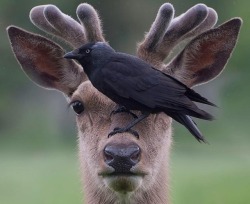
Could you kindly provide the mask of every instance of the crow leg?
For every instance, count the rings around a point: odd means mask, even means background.
[[[131,128],[144,119],[149,116],[150,113],[146,112],[142,113],[138,118],[136,118],[126,126],[123,128],[116,128],[110,133],[109,133],[108,137],[110,137],[118,133],[121,133],[128,132],[132,134],[136,137],[139,138],[139,135],[137,131],[131,129]]]
[[[118,113],[123,113],[124,112],[129,114],[133,116],[133,118],[138,118],[138,116],[137,115],[133,113],[124,106],[120,106],[120,104],[117,109],[112,111],[110,115],[110,116],[114,115]]]
[[[146,112],[143,113],[138,117],[135,119],[124,128],[128,130],[129,129],[130,129],[138,123],[144,119],[149,116],[150,113]]]

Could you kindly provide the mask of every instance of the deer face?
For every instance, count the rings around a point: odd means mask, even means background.
[[[117,192],[133,192],[143,184],[145,187],[152,185],[153,178],[157,176],[161,168],[168,160],[168,150],[171,143],[171,119],[163,114],[153,115],[136,126],[136,131],[137,129],[141,138],[137,138],[133,135],[129,133],[118,134],[112,137],[108,137],[109,132],[119,125],[128,123],[133,117],[126,113],[122,113],[111,116],[111,111],[115,109],[117,105],[105,96],[96,90],[88,80],[79,86],[70,99],[72,101],[80,101],[84,106],[84,110],[81,114],[77,115],[77,124],[79,132],[79,146],[81,162],[83,170],[89,167],[88,171],[96,178],[99,186],[105,185],[109,188]],[[83,178],[88,179],[91,175],[87,175]]]
[[[111,137],[107,136],[115,127],[128,124],[132,116],[125,113],[110,115],[117,105],[96,90],[88,80],[82,68],[74,61],[62,58],[65,52],[60,46],[48,39],[16,27],[11,26],[7,29],[13,51],[24,72],[36,83],[45,88],[58,90],[64,93],[69,102],[76,105],[78,133],[79,137],[79,154],[84,183],[86,199],[87,203],[116,203],[111,195],[117,194],[121,196],[129,194],[129,198],[134,199],[134,203],[142,203],[138,197],[149,199],[148,191],[154,196],[153,203],[165,203],[167,187],[167,173],[168,159],[171,142],[171,118],[163,114],[151,115],[133,128],[140,134],[139,139],[128,133],[117,134]],[[203,4],[196,5],[183,14],[174,18],[174,10],[171,4],[166,3],[162,5],[158,12],[157,16],[145,38],[138,46],[137,55],[160,70],[175,77],[190,87],[204,83],[216,77],[223,69],[236,43],[241,24],[241,20],[237,18],[231,20],[216,28],[213,28],[217,20],[216,12]],[[51,34],[64,40],[71,48],[76,48],[88,42],[105,41],[97,12],[89,4],[81,4],[77,9],[77,15],[81,24],[64,14],[56,7],[52,5],[39,6],[32,9],[30,15],[31,22],[39,28]],[[173,47],[185,39],[191,39],[182,52],[172,59],[170,63],[164,64],[165,59]],[[163,197],[158,195],[161,190]]]

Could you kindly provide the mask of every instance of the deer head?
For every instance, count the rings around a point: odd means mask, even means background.
[[[96,90],[88,80],[82,68],[75,61],[62,58],[65,53],[63,48],[54,42],[44,37],[11,25],[7,30],[13,51],[24,72],[37,84],[45,88],[58,90],[62,92],[77,113],[76,117],[78,130],[79,153],[86,203],[168,203],[168,160],[172,138],[171,133],[171,118],[163,114],[152,115],[142,122],[136,125],[135,129],[140,135],[140,139],[136,138],[129,133],[124,133],[108,138],[109,132],[117,126],[126,124],[133,117],[125,113],[110,116],[111,111],[115,108],[116,104]],[[174,7],[167,3],[160,7],[157,16],[145,38],[138,46],[137,52],[138,56],[162,71],[175,77],[190,87],[204,83],[216,77],[223,69],[229,58],[236,43],[241,23],[239,18],[232,19],[218,27],[213,28],[217,20],[216,12],[203,4],[196,5],[180,16],[174,18]],[[30,18],[33,24],[42,30],[62,40],[72,48],[76,48],[88,42],[104,41],[100,20],[97,13],[93,7],[86,3],[79,5],[76,12],[80,23],[63,13],[56,7],[52,5],[35,6],[30,13]],[[189,41],[183,50],[166,65],[164,62],[171,50],[184,39]],[[77,104],[79,100],[83,105]],[[114,168],[118,173],[114,174]]]

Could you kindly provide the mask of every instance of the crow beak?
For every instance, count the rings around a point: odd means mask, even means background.
[[[80,55],[78,54],[78,50],[74,50],[72,51],[67,53],[62,57],[69,59],[76,59],[76,60],[80,59]]]

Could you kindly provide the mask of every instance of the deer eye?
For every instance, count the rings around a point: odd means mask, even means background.
[[[78,116],[79,115],[84,111],[84,106],[82,102],[78,101],[75,101],[70,104],[70,105]]]
[[[86,49],[85,51],[88,55],[90,53],[90,49]]]

